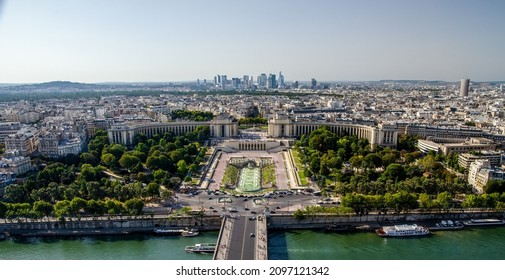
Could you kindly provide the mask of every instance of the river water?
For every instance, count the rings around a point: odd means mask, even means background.
[[[431,237],[398,239],[378,237],[375,233],[326,233],[322,231],[301,230],[283,231],[269,231],[269,259],[276,260],[398,260],[402,259],[413,260],[458,260],[462,259],[475,260],[505,260],[505,227],[492,227],[490,228],[474,228],[457,231],[435,232]],[[41,259],[64,260],[100,260],[104,259],[123,260],[133,259],[146,260],[212,260],[212,254],[193,254],[184,252],[185,246],[192,245],[196,243],[215,243],[219,232],[201,232],[199,236],[191,238],[176,236],[167,236],[163,237],[144,235],[81,237],[63,238],[10,238],[4,241],[0,241],[0,259],[20,260],[25,259],[37,260]]]

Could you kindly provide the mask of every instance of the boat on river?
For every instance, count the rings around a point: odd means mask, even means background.
[[[464,228],[464,224],[459,221],[445,220],[443,220],[438,223],[436,223],[434,227],[429,227],[429,229],[433,231],[450,230],[459,230]]]
[[[428,227],[419,226],[415,224],[410,225],[406,224],[401,225],[385,226],[375,230],[377,234],[382,237],[406,237],[425,236],[430,234]]]
[[[178,235],[182,233],[184,231],[180,229],[172,229],[156,228],[158,229],[154,229],[154,234],[161,235]]]
[[[182,229],[181,236],[186,237],[191,237],[198,236],[199,234],[198,230],[194,229],[189,229],[187,228],[183,230]]]
[[[214,243],[202,243],[200,244],[196,244],[192,246],[187,246],[185,247],[185,251],[188,253],[214,253],[215,250],[217,245]]]
[[[472,219],[468,221],[465,221],[462,223],[466,226],[489,226],[500,225],[504,225],[505,223],[503,220],[495,219]]]

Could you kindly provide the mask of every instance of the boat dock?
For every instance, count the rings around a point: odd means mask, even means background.
[[[227,216],[223,218],[221,229],[218,237],[217,246],[213,258],[215,260],[267,260],[268,256],[267,231],[266,216]]]

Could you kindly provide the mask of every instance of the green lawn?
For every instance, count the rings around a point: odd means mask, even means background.
[[[274,165],[272,164],[268,166],[267,166],[262,169],[262,184],[264,185],[271,184],[275,184],[276,182]]]
[[[232,165],[227,165],[223,178],[222,182],[223,184],[234,185],[237,181],[239,171],[238,168]]]
[[[298,151],[294,149],[291,149],[294,160],[296,166],[298,171],[297,172],[300,180],[300,184],[303,186],[308,184],[307,179],[305,174],[303,165],[301,162]]]

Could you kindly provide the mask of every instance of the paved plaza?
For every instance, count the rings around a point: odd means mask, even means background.
[[[282,152],[275,153],[271,153],[264,151],[240,151],[232,153],[221,152],[220,157],[216,157],[215,161],[219,161],[216,166],[212,177],[209,186],[209,190],[218,190],[221,184],[228,161],[232,157],[256,158],[263,157],[269,157],[273,158],[275,166],[275,171],[277,188],[282,189],[289,189],[287,173],[283,156],[282,157]]]

